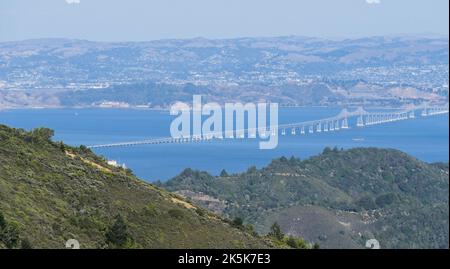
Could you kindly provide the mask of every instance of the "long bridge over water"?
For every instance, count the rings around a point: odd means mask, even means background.
[[[99,148],[122,147],[144,145],[166,144],[175,143],[190,143],[214,140],[229,139],[242,139],[246,137],[251,138],[256,138],[257,133],[263,138],[280,134],[283,136],[288,134],[295,135],[311,135],[316,133],[329,132],[335,132],[352,128],[350,118],[356,118],[355,124],[358,129],[367,126],[383,124],[391,122],[414,119],[417,117],[426,117],[443,114],[447,114],[449,110],[448,104],[444,106],[424,106],[393,110],[388,112],[374,111],[368,112],[361,107],[352,111],[345,109],[335,116],[321,119],[285,124],[280,124],[277,126],[270,126],[263,129],[251,128],[214,133],[210,133],[203,135],[197,135],[186,137],[175,137],[154,138],[145,140],[115,143],[92,145],[87,147],[93,149]]]

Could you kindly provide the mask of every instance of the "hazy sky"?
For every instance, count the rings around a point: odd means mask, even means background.
[[[355,37],[392,34],[433,33],[448,36],[449,8],[449,0],[0,0],[0,41],[50,37],[60,37],[107,41],[132,41],[168,38],[189,38],[193,37],[224,38],[251,36],[266,36],[297,35],[323,37]]]

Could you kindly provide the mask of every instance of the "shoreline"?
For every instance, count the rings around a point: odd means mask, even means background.
[[[44,110],[67,109],[102,109],[106,110],[111,109],[136,110],[161,111],[170,111],[170,107],[154,107],[132,106],[119,106],[115,107],[113,106],[109,107],[101,106],[26,106],[20,107],[0,107],[0,112],[4,111],[13,110]],[[353,108],[362,107],[368,109],[401,109],[406,106],[387,106],[371,105],[367,106],[355,104],[349,104],[347,105],[341,104],[337,105],[279,105],[279,108]],[[221,106],[223,109],[224,107],[222,104]]]

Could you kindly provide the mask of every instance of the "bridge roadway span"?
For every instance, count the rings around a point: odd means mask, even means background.
[[[354,111],[350,111],[343,109],[337,116],[322,119],[293,123],[285,124],[281,124],[277,126],[270,126],[269,130],[281,130],[281,135],[286,135],[286,130],[290,128],[292,136],[298,132],[302,135],[308,133],[310,134],[324,132],[331,132],[350,128],[348,119],[357,117],[356,126],[361,127],[386,123],[400,120],[415,119],[418,110],[420,116],[424,117],[449,113],[448,105],[440,107],[426,107],[428,106],[413,107],[399,110],[395,110],[388,112],[369,112],[360,107]],[[262,139],[268,136],[267,127],[261,129],[255,128],[228,131],[217,133],[209,133],[202,136],[181,137],[177,138],[172,137],[156,138],[145,140],[113,143],[87,146],[92,149],[100,148],[121,147],[143,145],[178,143],[190,143],[204,141],[208,141],[214,139],[223,139],[224,137],[229,139],[238,138],[244,138],[246,132],[249,138],[256,138],[257,131]],[[278,133],[272,132],[271,135],[277,135]]]

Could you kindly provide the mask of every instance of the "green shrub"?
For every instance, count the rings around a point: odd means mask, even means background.
[[[269,236],[274,238],[275,239],[280,241],[283,240],[284,236],[284,233],[282,232],[280,227],[278,223],[276,221],[270,228]]]
[[[227,177],[230,175],[225,171],[227,170],[223,169],[220,174],[220,177]]]
[[[184,217],[184,212],[182,210],[178,209],[170,209],[168,212],[168,213],[172,218],[181,219]]]
[[[131,236],[128,231],[128,228],[122,216],[118,215],[115,217],[115,221],[114,223],[108,230],[106,234],[106,241],[107,245],[111,248],[125,248],[131,245],[133,241],[132,237]]]
[[[307,243],[302,239],[293,237],[294,236],[289,236],[286,240],[286,244],[291,247],[297,249],[308,249],[309,247]]]
[[[393,193],[389,193],[381,195],[376,198],[375,203],[380,207],[384,207],[389,205],[395,202],[397,199],[396,195]]]
[[[7,248],[13,248],[17,247],[20,241],[18,227],[14,225],[7,223],[7,222],[2,213],[0,211],[0,242],[2,242],[6,247]]]
[[[232,221],[233,226],[240,228],[244,227],[243,226],[243,219],[239,217],[235,217],[237,218],[234,218],[233,223]]]
[[[29,240],[27,239],[23,239],[21,240],[21,244],[20,248],[23,249],[31,249],[33,248]]]

